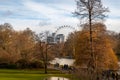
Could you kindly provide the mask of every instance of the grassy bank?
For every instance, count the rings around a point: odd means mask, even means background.
[[[44,74],[44,70],[40,69],[42,70],[12,70],[4,69],[0,69],[0,79],[3,80],[43,80],[48,77],[53,76],[69,77],[71,76],[68,74],[62,74],[61,72],[54,70],[48,70],[48,74]]]

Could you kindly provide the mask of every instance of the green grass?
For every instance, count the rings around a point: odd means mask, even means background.
[[[68,74],[61,74],[61,72],[54,70],[50,70],[49,69],[48,74],[44,74],[44,70],[12,70],[4,69],[0,69],[0,80],[44,80],[44,79],[49,77],[51,76],[55,76],[59,77],[57,76],[64,77],[70,77],[70,75]]]

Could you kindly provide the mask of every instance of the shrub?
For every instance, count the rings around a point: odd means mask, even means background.
[[[16,69],[17,68],[16,64],[12,63],[10,63],[10,61],[5,58],[0,58],[0,68],[4,69],[2,68],[7,69]]]
[[[9,64],[5,67],[8,69],[17,69],[17,65],[12,63],[13,64]]]
[[[43,68],[44,66],[42,61],[36,60],[34,60],[29,64],[30,68]]]
[[[17,68],[23,69],[28,68],[28,61],[24,59],[21,59],[16,62]]]

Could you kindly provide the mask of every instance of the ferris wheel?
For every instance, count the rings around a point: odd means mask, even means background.
[[[75,31],[76,31],[75,27],[69,26],[70,25],[66,25],[58,27],[54,33],[53,34],[54,38],[54,42],[64,42],[66,39],[68,34],[63,33],[65,32],[69,33]]]
[[[73,27],[68,25],[64,25],[59,27],[58,27],[54,33],[55,33],[55,36],[60,30],[69,29],[70,29],[74,31],[76,30],[75,27]]]

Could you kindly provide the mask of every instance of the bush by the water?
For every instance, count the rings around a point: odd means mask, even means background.
[[[30,62],[29,67],[32,68],[43,68],[44,66],[42,61],[35,60],[35,61]]]
[[[17,67],[22,69],[29,68],[43,68],[44,67],[42,61],[35,60],[28,62],[28,61],[24,59],[20,59],[20,60],[16,62]]]
[[[23,69],[36,68],[43,68],[44,67],[43,62],[38,60],[34,60],[29,62],[28,61],[24,59],[21,59],[19,60],[15,63],[11,63],[6,61],[2,62],[4,61],[0,61],[0,68],[3,69],[3,68],[6,69]]]
[[[4,63],[0,63],[0,68],[4,69],[2,68],[12,69],[16,69],[17,68],[16,64]]]

